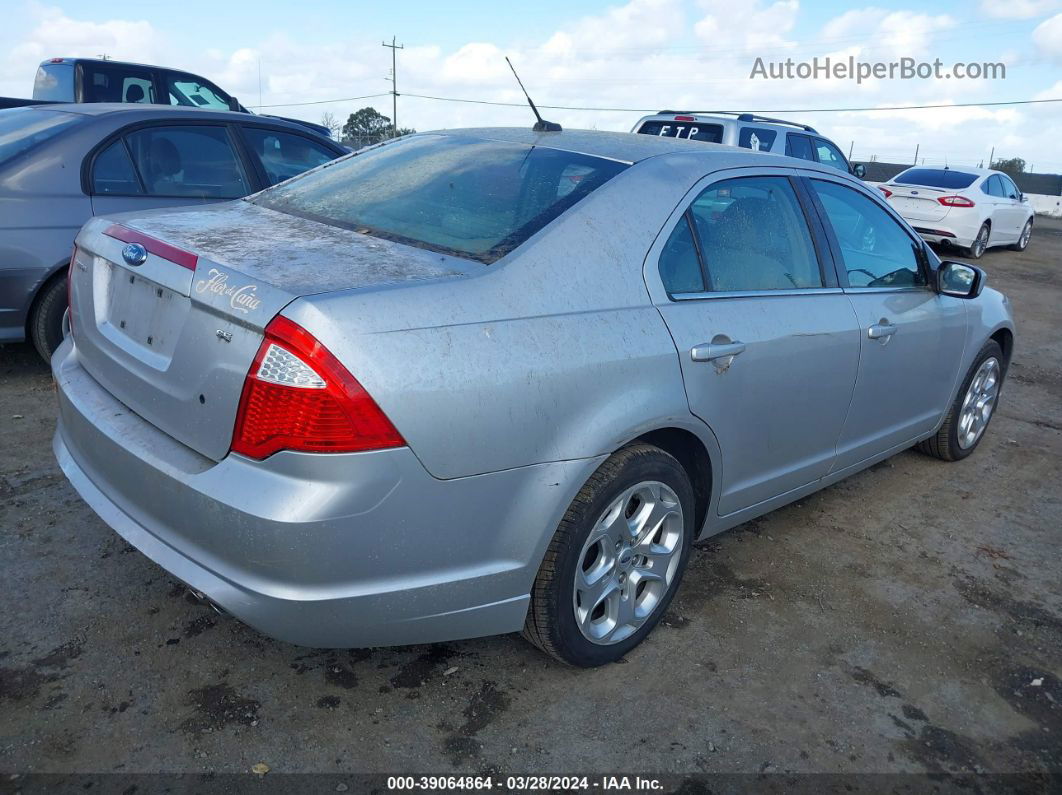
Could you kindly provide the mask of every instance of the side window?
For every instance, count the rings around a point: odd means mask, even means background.
[[[985,183],[988,195],[1001,198],[1005,196],[1002,179],[997,175],[992,175]]]
[[[91,182],[93,194],[106,194],[135,195],[143,193],[132,164],[122,140],[116,140],[97,155],[92,166]]]
[[[659,269],[662,281],[669,295],[704,292],[705,286],[700,261],[691,231],[688,212],[682,216],[665,245],[659,260]]]
[[[1002,183],[1003,195],[1012,199],[1018,199],[1020,192],[1012,180],[1006,176],[998,176]]]
[[[786,155],[811,161],[815,160],[810,139],[806,136],[798,134],[787,133],[786,151]]]
[[[220,110],[229,110],[228,97],[209,82],[191,75],[164,72],[163,77],[169,97],[169,104],[197,107]]]
[[[777,134],[775,130],[765,128],[751,127],[742,127],[739,132],[739,136],[738,145],[756,151],[771,151]]]
[[[337,154],[331,150],[305,137],[290,133],[244,126],[243,131],[250,148],[259,159],[268,178],[269,184],[273,185],[336,158]]]
[[[178,197],[213,198],[239,198],[250,193],[248,184],[224,127],[216,126],[189,126],[185,127],[150,127],[130,133],[126,139],[148,195]]]
[[[149,70],[130,67],[94,67],[85,63],[84,68],[84,86],[85,102],[111,102],[115,103],[153,101],[152,75]]]
[[[815,147],[818,161],[822,164],[834,167],[846,173],[850,170],[847,161],[838,149],[832,143],[820,138],[815,140]]]
[[[708,281],[708,289],[719,292],[813,288],[823,286],[822,276],[806,220],[793,187],[786,177],[741,177],[716,183],[700,194],[690,207],[690,213]]]
[[[926,283],[919,264],[915,243],[898,222],[874,201],[851,188],[831,182],[813,179],[811,183],[820,200],[839,244],[851,287],[908,287],[921,286]]]

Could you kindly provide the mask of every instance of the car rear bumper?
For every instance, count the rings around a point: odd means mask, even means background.
[[[431,642],[510,632],[522,628],[533,580],[546,545],[570,500],[601,458],[546,464],[445,481],[432,478],[408,448],[367,453],[322,455],[281,452],[259,463],[233,454],[216,463],[199,455],[138,417],[99,386],[79,363],[76,349],[68,338],[52,358],[61,411],[53,445],[61,469],[84,500],[115,531],[160,566],[229,613],[266,634],[295,644],[322,647],[352,647]]]
[[[904,217],[920,236],[927,242],[949,244],[962,247],[971,247],[980,229],[981,224],[978,217],[972,217],[968,220],[962,217],[962,214],[952,211],[945,218],[935,221],[922,220],[913,218]]]

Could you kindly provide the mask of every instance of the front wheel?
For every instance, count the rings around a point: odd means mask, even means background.
[[[990,229],[989,224],[985,221],[981,226],[976,237],[968,250],[968,256],[972,259],[979,259],[984,253],[988,246],[990,234]]]
[[[1020,237],[1016,243],[1009,246],[1008,248],[1015,251],[1024,251],[1027,247],[1031,238],[1033,223],[1031,218],[1024,227]]]
[[[995,410],[1003,379],[1003,358],[1000,346],[994,341],[989,341],[981,350],[971,366],[960,390],[937,433],[916,446],[920,451],[945,461],[955,461],[969,456],[981,441]]]
[[[694,527],[694,498],[689,478],[678,460],[664,451],[648,444],[634,444],[617,451],[598,468],[574,499],[552,539],[534,583],[523,635],[547,654],[572,665],[590,667],[616,661],[640,643],[657,624],[677,590],[688,559]]]

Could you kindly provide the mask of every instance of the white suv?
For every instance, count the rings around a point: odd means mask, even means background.
[[[737,114],[720,113],[707,114],[664,110],[654,115],[642,117],[631,131],[636,133],[679,138],[738,146],[754,150],[782,154],[828,165],[861,178],[866,174],[863,164],[852,166],[836,144],[820,134],[811,126],[747,113]]]

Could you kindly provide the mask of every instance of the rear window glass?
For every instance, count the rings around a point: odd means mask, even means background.
[[[549,148],[453,136],[421,135],[372,149],[263,192],[253,200],[263,206],[388,239],[488,263],[496,261],[624,169],[628,165],[592,156]]]
[[[32,97],[37,100],[48,101],[74,101],[74,65],[70,63],[48,63],[40,66],[35,77]]]
[[[977,175],[949,169],[936,169],[912,168],[901,173],[892,180],[895,184],[916,185],[949,189],[962,189],[968,187],[977,179]]]
[[[0,164],[3,164],[33,147],[76,125],[81,120],[80,116],[65,113],[40,110],[29,107],[0,110]]]
[[[665,137],[680,138],[712,143],[721,143],[723,138],[723,129],[721,125],[715,124],[692,122],[654,121],[647,121],[638,129],[638,133]]]

